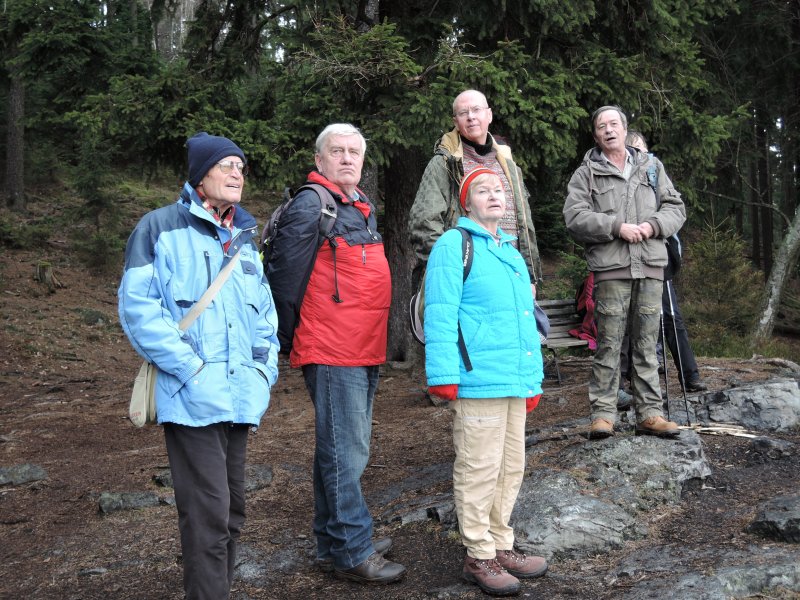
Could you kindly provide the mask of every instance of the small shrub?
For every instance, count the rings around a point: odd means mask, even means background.
[[[558,253],[558,267],[556,268],[554,277],[546,280],[542,286],[542,296],[551,299],[573,298],[578,287],[588,275],[588,267],[586,261],[582,258],[578,256],[559,251]]]
[[[746,256],[746,244],[735,232],[724,227],[724,223],[718,226],[708,225],[702,235],[687,250],[683,268],[677,287],[679,295],[683,298],[681,308],[687,324],[692,342],[698,354],[720,356],[747,356],[749,343],[747,336],[751,332],[759,309],[761,296],[764,291],[763,277],[750,263]]]
[[[83,263],[91,270],[96,273],[103,274],[119,269],[121,264],[125,246],[125,241],[107,231],[102,233],[96,233],[85,240],[76,242],[76,248]]]
[[[30,249],[47,247],[48,241],[52,231],[52,227],[46,224],[36,223],[30,224],[13,221],[0,220],[0,245],[8,248],[21,249]]]

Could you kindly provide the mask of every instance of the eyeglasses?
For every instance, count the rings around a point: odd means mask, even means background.
[[[216,163],[220,170],[224,174],[229,174],[235,167],[242,176],[246,176],[249,171],[248,165],[242,162],[238,162],[227,160]]]
[[[485,109],[486,111],[489,107],[485,107],[475,106],[468,109],[461,110],[456,112],[454,116],[460,119],[467,118],[474,113],[477,116],[481,114]]]

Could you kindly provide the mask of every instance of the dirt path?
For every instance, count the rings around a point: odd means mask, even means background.
[[[46,469],[48,478],[36,483],[0,486],[0,598],[105,599],[181,599],[180,553],[175,508],[169,505],[102,516],[97,512],[100,493],[152,490],[168,500],[170,490],[157,487],[151,478],[168,464],[160,428],[135,429],[124,417],[132,379],[139,363],[116,322],[116,277],[93,277],[66,255],[55,261],[58,274],[67,287],[49,295],[32,277],[37,256],[23,251],[6,253],[0,289],[0,467],[32,462]],[[312,503],[310,468],[313,449],[313,410],[299,375],[283,365],[268,414],[249,446],[249,463],[271,466],[274,478],[270,487],[250,493],[243,545],[268,560],[258,585],[236,582],[234,599],[346,598],[389,599],[484,597],[475,589],[458,583],[463,552],[455,536],[433,521],[408,525],[378,523],[378,532],[396,538],[392,558],[407,565],[409,574],[403,582],[384,588],[361,588],[318,573],[313,565],[313,541],[310,534]],[[611,555],[581,561],[554,563],[545,579],[525,584],[523,596],[549,598],[615,598],[625,583],[603,583],[603,575],[619,560],[654,543],[701,548],[713,539],[734,548],[762,542],[741,530],[757,503],[798,487],[798,462],[760,461],[749,450],[748,439],[709,438],[706,445],[714,474],[705,489],[688,492],[682,506],[656,522],[651,538]],[[382,378],[375,409],[371,460],[363,481],[366,495],[370,498],[434,465],[453,461],[449,411],[429,404],[422,392],[420,373],[388,369]],[[564,422],[587,416],[588,358],[563,361],[564,386],[548,379],[542,405],[529,416],[529,428]],[[704,377],[715,389],[771,377],[778,367],[753,361],[700,359]],[[448,481],[405,493],[404,498],[449,491]],[[800,443],[799,435],[781,437]],[[372,506],[375,515],[384,507]]]

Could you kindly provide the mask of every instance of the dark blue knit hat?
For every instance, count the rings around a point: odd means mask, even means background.
[[[229,139],[221,136],[212,136],[205,132],[199,132],[187,140],[189,174],[188,181],[193,187],[197,186],[209,170],[219,161],[229,156],[238,156],[245,162],[245,156],[242,150]]]

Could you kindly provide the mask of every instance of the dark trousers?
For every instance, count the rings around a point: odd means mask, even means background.
[[[678,303],[672,280],[666,280],[663,287],[662,296],[663,325],[668,347],[675,363],[676,371],[679,375],[679,380],[683,382],[699,380],[699,372],[695,356],[689,342],[688,333]],[[621,349],[621,370],[620,387],[623,387],[624,379],[630,379],[629,366],[629,339],[627,333]],[[662,343],[661,329],[659,331],[659,343]]]
[[[664,322],[664,329],[667,345],[673,358],[680,381],[685,382],[699,379],[699,372],[695,357],[689,343],[688,333],[678,304],[672,280],[665,280],[662,298],[662,306]]]
[[[244,473],[248,425],[219,423],[203,427],[189,427],[165,422],[164,432],[178,511],[183,563],[185,598],[189,600],[223,600],[228,599],[233,578],[236,554],[236,546],[245,518],[245,480]]]

